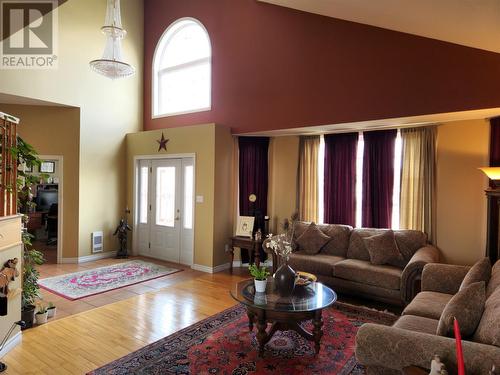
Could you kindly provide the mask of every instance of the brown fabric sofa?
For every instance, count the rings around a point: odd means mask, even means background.
[[[380,229],[353,228],[347,225],[327,224],[318,226],[321,231],[332,239],[321,248],[319,253],[311,255],[297,245],[296,241],[306,230],[310,223],[298,222],[295,224],[294,241],[294,251],[289,258],[289,265],[297,271],[303,271],[315,274],[321,282],[332,287],[337,291],[361,296],[397,305],[404,305],[411,301],[420,288],[421,273],[425,264],[439,261],[439,251],[434,247],[427,244],[427,237],[423,232],[411,230],[394,230],[395,241],[403,259],[398,266],[372,264],[363,240],[362,239],[388,230]],[[276,270],[279,259],[273,252],[273,262]],[[266,246],[267,240],[262,245],[267,253],[272,253]]]
[[[429,369],[432,358],[435,354],[439,355],[451,374],[457,373],[455,339],[436,335],[439,320],[446,305],[459,289],[469,267],[439,264],[429,264],[424,267],[422,278],[422,290],[405,309],[402,315],[392,327],[373,324],[364,324],[357,333],[356,340],[356,356],[359,362],[367,367],[367,374],[400,374],[405,367],[416,366]],[[494,345],[487,343],[479,335],[481,324],[470,338],[463,338],[463,351],[467,374],[488,374],[494,364],[500,370],[500,335],[493,341]],[[487,286],[487,298],[483,314],[497,314],[500,309],[500,260],[493,268],[491,277]],[[486,328],[489,334],[496,335],[500,330],[500,315],[494,319],[495,325]],[[482,310],[482,305],[477,307]]]

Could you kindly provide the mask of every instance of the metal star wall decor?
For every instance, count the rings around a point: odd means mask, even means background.
[[[158,151],[159,153],[162,149],[166,151],[167,151],[167,144],[169,141],[169,139],[166,139],[164,136],[163,132],[162,131],[161,139],[157,140],[157,141],[159,145]]]

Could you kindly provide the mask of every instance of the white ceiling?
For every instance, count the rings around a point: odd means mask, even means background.
[[[258,0],[265,2],[309,12],[384,28],[432,38],[500,53],[500,0]]]
[[[315,126],[257,132],[241,134],[239,135],[256,136],[280,136],[303,135],[316,135],[334,133],[343,133],[350,132],[387,129],[388,128],[400,128],[426,126],[427,125],[448,123],[467,120],[484,119],[500,116],[500,108],[491,108],[489,109],[473,110],[426,115],[368,121]]]

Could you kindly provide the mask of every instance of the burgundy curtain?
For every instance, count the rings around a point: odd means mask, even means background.
[[[395,142],[397,134],[397,130],[393,129],[389,130],[368,132],[363,133],[364,143],[363,168],[363,192],[362,215],[362,226],[376,228],[390,228],[392,219],[392,202],[394,179],[394,166]]]
[[[355,205],[356,169],[356,159],[358,139],[358,133],[348,133],[346,134],[332,134],[324,136],[325,144],[324,175],[324,222],[334,224],[347,224],[353,226],[355,225]]]
[[[492,263],[496,262],[500,257],[500,250],[498,246],[499,211],[499,207],[497,201],[493,199],[488,199],[488,224],[487,247],[487,255],[490,259]],[[500,117],[497,117],[490,119],[490,166],[495,167],[500,167]],[[493,182],[490,180],[490,186],[494,187]]]
[[[239,137],[239,210],[241,216],[256,216],[255,229],[259,229],[259,224],[264,231],[263,223],[258,222],[261,216],[267,215],[268,181],[268,158],[269,138],[265,137]],[[257,200],[253,203],[248,200],[250,194],[256,194]]]

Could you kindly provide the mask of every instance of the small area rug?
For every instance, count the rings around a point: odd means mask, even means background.
[[[39,286],[51,292],[70,300],[75,300],[150,280],[168,275],[180,271],[180,270],[148,262],[138,260],[134,260],[113,265],[47,278],[38,281]]]
[[[358,329],[364,322],[372,322],[389,325],[397,319],[395,315],[366,308],[337,302],[334,306],[323,311],[324,326],[320,354],[315,356],[313,343],[307,341],[293,331],[277,332],[266,346],[263,359],[258,357],[255,331],[249,332],[245,310],[240,304],[177,332],[126,356],[91,372],[87,375],[163,374],[222,374],[226,375],[267,374],[334,374],[347,375],[364,374],[364,369],[357,363],[354,353],[355,336]],[[311,329],[311,322],[306,322],[306,328]]]

